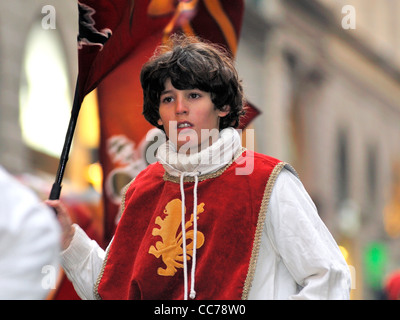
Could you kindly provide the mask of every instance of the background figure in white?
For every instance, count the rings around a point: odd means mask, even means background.
[[[9,174],[4,168],[0,166],[0,299],[44,299],[54,287],[59,269],[59,257],[61,236],[60,229],[55,213],[40,200],[31,190]]]

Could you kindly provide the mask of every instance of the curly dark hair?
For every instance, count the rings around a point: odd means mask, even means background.
[[[168,44],[159,47],[153,56],[142,68],[140,76],[144,99],[143,108],[143,114],[146,120],[158,128],[163,129],[157,122],[160,118],[159,113],[160,96],[167,79],[171,79],[172,85],[179,90],[198,89],[209,93],[215,108],[223,111],[225,106],[230,105],[230,112],[224,117],[220,118],[220,125],[219,130],[229,127],[238,127],[240,118],[245,113],[244,108],[245,103],[242,85],[235,68],[231,55],[221,46],[201,40],[195,37],[180,36],[172,36]]]

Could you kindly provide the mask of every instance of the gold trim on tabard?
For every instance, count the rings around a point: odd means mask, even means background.
[[[262,234],[264,227],[266,217],[267,209],[269,204],[271,193],[277,178],[282,169],[287,165],[285,162],[281,162],[276,165],[271,174],[267,183],[264,193],[259,212],[257,224],[250,261],[249,267],[244,286],[242,294],[242,300],[247,300],[252,284],[254,277],[256,267],[258,258],[261,241]]]
[[[107,263],[109,251],[111,247],[112,240],[111,239],[110,243],[107,248],[104,261],[103,262],[101,270],[98,276],[94,286],[93,289],[94,296],[96,300],[103,300],[98,292],[98,288],[101,280],[104,273],[105,267]],[[122,193],[123,195],[121,199],[121,206],[120,210],[121,214],[121,216],[125,209],[125,204],[126,194],[128,189],[135,179],[135,178],[123,188],[123,192]]]

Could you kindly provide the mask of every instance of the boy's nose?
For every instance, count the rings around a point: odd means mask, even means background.
[[[177,115],[184,114],[188,113],[188,110],[185,99],[183,97],[179,97],[179,95],[176,100],[176,107],[175,111]]]

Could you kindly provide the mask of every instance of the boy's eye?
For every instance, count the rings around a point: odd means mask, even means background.
[[[195,99],[200,97],[200,94],[193,92],[195,93],[190,93],[189,96],[191,99]]]
[[[174,99],[172,97],[168,96],[161,99],[162,103],[169,103]]]

